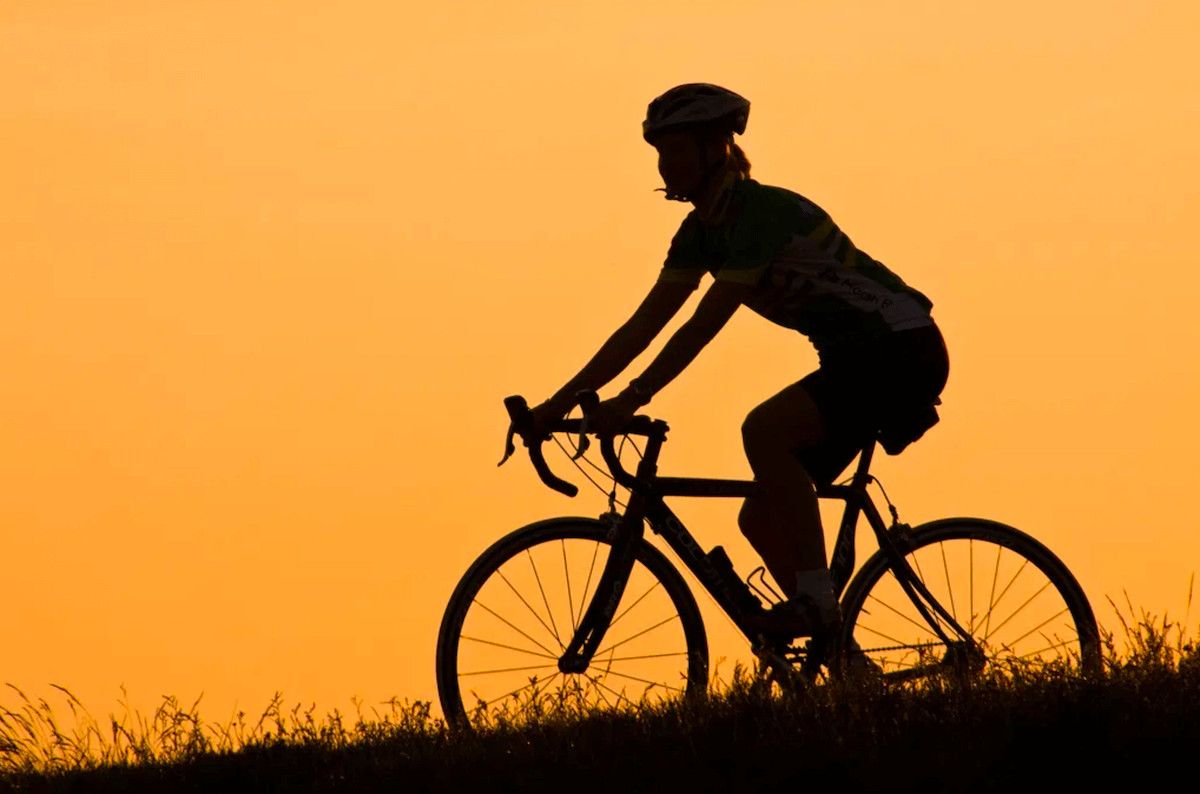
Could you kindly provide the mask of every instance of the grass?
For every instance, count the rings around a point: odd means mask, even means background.
[[[278,696],[256,720],[239,713],[224,724],[202,720],[197,703],[183,704],[168,696],[148,717],[129,710],[97,721],[67,689],[56,688],[63,707],[18,693],[20,708],[0,711],[0,789],[20,792],[265,791],[312,792],[443,791],[482,787],[489,791],[625,790],[774,791],[794,785],[834,784],[847,790],[942,791],[1040,790],[1091,785],[1102,790],[1194,779],[1200,738],[1200,650],[1181,623],[1118,609],[1124,634],[1122,648],[1106,633],[1106,673],[1090,680],[1062,667],[1003,670],[967,685],[936,679],[917,689],[835,683],[783,694],[769,692],[741,667],[706,700],[630,708],[616,714],[593,715],[571,703],[530,713],[516,706],[496,713],[489,729],[473,734],[451,733],[425,702],[393,701],[351,716],[285,707]]]

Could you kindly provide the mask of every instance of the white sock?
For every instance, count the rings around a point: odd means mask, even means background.
[[[816,606],[819,611],[823,622],[830,625],[840,620],[840,608],[833,591],[831,575],[828,568],[799,571],[796,576],[796,598],[810,600]]]

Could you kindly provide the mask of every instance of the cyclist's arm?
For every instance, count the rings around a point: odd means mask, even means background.
[[[754,287],[729,281],[720,280],[713,283],[701,300],[692,317],[677,330],[642,375],[635,379],[636,389],[631,386],[626,392],[635,392],[639,403],[644,404],[655,394],[687,367],[696,356],[715,336],[749,295]]]
[[[577,392],[583,389],[597,390],[609,382],[628,366],[630,362],[643,352],[683,305],[694,290],[694,285],[667,281],[657,281],[630,318],[618,328],[580,372],[563,386],[548,402],[564,407],[563,413],[569,408]]]

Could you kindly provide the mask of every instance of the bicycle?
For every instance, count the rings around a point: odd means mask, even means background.
[[[705,628],[695,598],[677,569],[644,536],[647,521],[749,641],[764,680],[790,687],[848,670],[847,661],[869,659],[870,673],[886,682],[917,682],[941,675],[968,680],[988,670],[1027,664],[1061,664],[1091,675],[1101,670],[1099,629],[1086,595],[1066,566],[1040,542],[1011,526],[981,518],[944,518],[913,527],[899,521],[899,513],[869,469],[878,438],[862,446],[853,476],[839,484],[818,485],[818,496],[846,502],[829,566],[844,617],[832,636],[804,638],[772,636],[747,628],[747,620],[781,598],[758,567],[743,582],[721,545],[705,552],[663,499],[671,496],[743,498],[756,492],[754,481],[658,476],[657,461],[669,428],[665,421],[639,415],[619,435],[644,438],[646,447],[633,475],[624,470],[612,436],[597,437],[612,479],[629,490],[624,512],[616,511],[615,486],[607,512],[598,518],[560,517],[531,523],[501,538],[476,559],[459,582],[443,616],[437,644],[437,681],[442,710],[452,725],[469,727],[506,703],[538,711],[567,703],[591,709],[612,709],[707,692],[709,659]],[[521,434],[541,481],[570,497],[579,489],[551,473],[541,450],[543,440],[529,438],[527,403],[516,396],[504,400],[512,421],[503,462],[512,454],[514,433]],[[577,459],[588,449],[587,411],[599,401],[594,392],[581,393],[582,419],[563,419],[548,430],[579,435]],[[873,531],[879,547],[855,573],[855,535],[860,513]],[[867,490],[871,483],[879,485],[893,521],[887,525]]]

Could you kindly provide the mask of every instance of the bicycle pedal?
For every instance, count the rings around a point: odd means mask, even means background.
[[[776,645],[768,645],[765,641],[752,646],[751,650],[763,668],[790,669],[801,661],[802,655],[792,645],[782,649]]]
[[[799,691],[806,687],[811,678],[806,675],[803,660],[793,660],[779,654],[769,654],[760,660],[760,667],[758,672],[759,680],[768,684],[774,683],[786,691]]]

